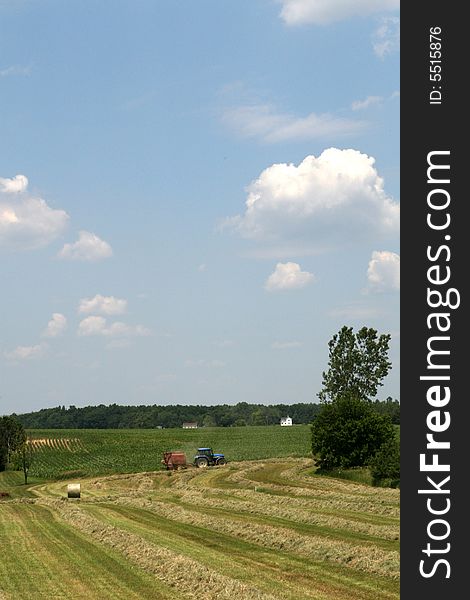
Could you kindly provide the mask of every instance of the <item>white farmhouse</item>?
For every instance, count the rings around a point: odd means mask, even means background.
[[[288,416],[286,417],[281,418],[280,423],[281,426],[292,426],[292,418]]]

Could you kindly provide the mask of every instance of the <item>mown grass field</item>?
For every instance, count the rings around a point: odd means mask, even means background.
[[[54,467],[61,478],[71,469],[64,456],[80,456],[80,471],[91,470],[94,463],[100,471],[72,480],[81,482],[82,494],[79,500],[66,499],[67,480],[33,478],[28,486],[21,485],[21,473],[9,472],[0,474],[0,488],[11,495],[0,501],[0,538],[3,554],[0,564],[0,600],[39,598],[103,600],[118,598],[145,599],[242,600],[399,600],[399,491],[374,487],[315,475],[313,461],[308,456],[308,428],[304,447],[293,441],[302,428],[288,428],[289,434],[279,428],[261,428],[271,441],[270,454],[285,454],[247,461],[233,460],[245,429],[210,431],[213,437],[203,442],[196,431],[120,432],[68,432],[70,441],[57,445]],[[129,468],[138,463],[137,456],[119,463],[121,473],[109,474],[111,457],[129,453],[124,441],[149,437],[144,459],[152,448],[151,433],[179,436],[193,448],[204,442],[227,453],[229,465],[204,469],[190,468],[170,474],[162,470]],[[253,452],[267,453],[268,442],[252,436]],[[102,460],[86,465],[86,456],[94,454]],[[52,432],[34,432],[38,439],[48,439]],[[108,442],[120,434],[120,449]],[[273,445],[273,433],[286,436]],[[288,456],[289,443],[293,456]]]

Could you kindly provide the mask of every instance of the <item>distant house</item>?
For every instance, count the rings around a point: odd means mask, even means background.
[[[281,418],[280,423],[281,426],[292,426],[292,418],[288,416],[286,417]]]
[[[196,429],[198,426],[197,422],[185,422],[182,424],[182,428],[185,429]]]

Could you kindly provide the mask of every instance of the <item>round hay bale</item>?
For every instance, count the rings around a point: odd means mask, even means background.
[[[81,491],[81,487],[79,483],[78,484],[74,483],[75,484],[68,484],[67,488],[67,492],[68,498],[80,498]]]

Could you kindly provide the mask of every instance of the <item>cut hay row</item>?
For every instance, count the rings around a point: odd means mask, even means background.
[[[219,571],[233,578],[248,581],[259,589],[286,600],[312,599],[317,600],[362,600],[371,598],[375,600],[390,600],[396,598],[396,590],[390,588],[390,581],[321,562],[316,562],[291,555],[284,551],[280,552],[264,548],[254,543],[249,543],[232,536],[215,532],[211,529],[177,523],[156,517],[154,513],[134,507],[103,503],[82,505],[83,509],[89,511],[100,520],[119,528],[138,535],[151,543],[162,546],[191,557],[211,568],[217,567]]]
[[[251,498],[253,491],[264,492],[268,498],[284,497],[298,506],[302,504],[318,512],[326,511],[336,515],[342,511],[351,519],[394,525],[398,523],[399,515],[398,490],[375,488],[331,478],[309,476],[306,482],[300,475],[295,486],[290,485],[290,480],[284,484],[272,482],[270,475],[273,463],[254,461],[251,462],[231,464],[223,469],[215,469],[202,473],[191,471],[181,473],[172,484],[172,490],[186,493],[188,489],[205,491],[214,490],[219,494],[227,493],[233,496]],[[301,473],[307,464],[311,467],[311,461],[297,460],[297,471]],[[292,461],[277,461],[279,469],[292,467]]]
[[[238,519],[231,514],[218,517],[212,514],[187,509],[180,506],[177,507],[156,501],[122,498],[117,502],[127,505],[144,507],[149,511],[167,519],[199,527],[209,528],[214,531],[227,534],[272,550],[286,551],[292,554],[318,561],[325,561],[370,573],[395,578],[399,578],[399,555],[397,551],[387,551],[376,545],[363,545],[357,537],[351,541],[343,541],[325,533],[321,535],[304,535],[286,527],[261,523],[249,518]]]
[[[186,505],[202,506],[221,513],[234,514],[238,512],[247,515],[273,517],[289,520],[296,524],[300,523],[308,525],[313,525],[333,529],[353,532],[387,540],[398,540],[397,523],[373,523],[368,520],[361,519],[360,513],[356,513],[356,518],[352,519],[348,516],[342,516],[340,511],[333,511],[327,500],[320,507],[317,503],[315,511],[312,504],[307,501],[295,502],[296,498],[281,497],[264,494],[260,498],[260,492],[244,491],[244,501],[241,505],[239,500],[228,498],[223,494],[211,497],[198,490],[191,491],[176,494],[179,500]],[[322,508],[328,508],[328,513],[322,512]]]
[[[164,583],[174,587],[183,593],[184,597],[196,600],[232,600],[234,596],[250,600],[275,600],[280,597],[264,593],[251,586],[232,579],[204,566],[189,558],[149,543],[138,536],[103,523],[77,506],[71,506],[59,501],[49,501],[55,510],[65,521],[104,545],[110,546],[121,553],[132,562],[147,572],[151,573]]]
[[[283,549],[297,555],[344,565],[367,572],[397,578],[399,567],[398,543],[399,531],[399,519],[382,515],[383,503],[391,504],[390,491],[395,495],[394,513],[398,511],[398,490],[382,490],[316,477],[308,481],[309,489],[295,487],[303,491],[305,497],[280,496],[258,492],[254,487],[238,489],[216,488],[221,473],[227,478],[246,481],[253,472],[260,473],[265,465],[269,475],[271,464],[260,463],[252,464],[240,463],[236,471],[223,468],[202,472],[195,469],[168,477],[165,473],[119,476],[87,482],[90,497],[104,495],[123,505],[143,507],[163,518],[236,536],[249,542],[254,542],[271,549]],[[349,512],[344,515],[340,511],[345,502],[337,502],[340,495],[338,488],[348,492],[345,496],[354,497],[354,490],[360,491],[359,500],[355,505],[346,502]],[[317,484],[321,489],[320,498],[307,499],[307,493],[316,494],[311,486]],[[292,462],[278,460],[278,470],[293,469]],[[305,465],[305,461],[297,461],[297,469],[301,470]]]
[[[192,468],[174,473],[159,471],[98,476],[73,480],[81,483],[81,500],[66,501],[67,481],[45,482],[29,489],[37,498],[26,505],[12,498],[5,504],[30,513],[23,516],[24,536],[40,534],[29,530],[35,521],[35,511],[47,511],[57,530],[51,537],[51,557],[43,556],[46,564],[40,577],[52,577],[48,563],[55,564],[53,548],[57,546],[61,528],[85,540],[98,552],[111,552],[142,577],[148,577],[158,589],[171,590],[175,599],[197,598],[215,600],[231,596],[283,600],[399,600],[398,510],[399,491],[370,488],[366,486],[312,475],[312,462],[304,459],[275,459],[241,463],[201,470]],[[80,562],[81,547],[75,547],[76,563]],[[3,583],[0,569],[0,589],[11,592]],[[61,461],[66,451],[53,451]],[[124,593],[125,585],[120,580],[118,593]],[[163,563],[174,565],[176,569],[164,569]],[[63,598],[81,597],[64,592]],[[142,594],[141,598],[159,596]],[[384,506],[390,514],[383,514]]]
[[[0,539],[2,546],[15,548],[7,565],[0,566],[0,590],[9,599],[20,597],[87,599],[107,598],[198,599],[204,600],[233,597],[285,600],[399,600],[399,490],[375,488],[349,481],[316,476],[308,448],[299,451],[299,434],[309,436],[308,427],[285,436],[278,427],[196,431],[90,430],[36,431],[35,471],[30,474],[32,486],[21,486],[21,473],[0,473],[0,489],[10,491],[1,506],[5,518],[0,520]],[[161,470],[162,449],[183,447],[189,458],[197,446],[206,444],[226,453],[229,462],[227,466],[169,472]],[[29,550],[35,552],[34,582],[20,576]],[[83,581],[76,591],[63,587],[59,557],[63,555],[67,581]],[[81,500],[67,500],[67,483],[81,483]],[[259,456],[260,460],[236,462],[245,453]],[[97,579],[100,595],[92,589],[90,577]],[[268,453],[286,453],[283,459]],[[168,569],[161,565],[168,563],[178,568]],[[90,567],[90,556],[94,556],[94,568]]]
[[[57,518],[57,514],[49,507],[32,503],[12,502],[2,505],[0,512],[0,538],[2,542],[2,559],[0,563],[0,589],[8,600],[36,598],[40,600],[60,599],[81,600],[102,600],[106,598],[121,600],[141,600],[148,597],[157,600],[178,600],[178,596],[162,582],[156,583],[153,577],[143,571],[136,570],[119,552],[95,542],[75,528]]]
[[[198,487],[226,487],[252,490],[259,487],[272,492],[279,492],[290,497],[299,498],[305,498],[322,503],[326,501],[337,508],[355,511],[360,510],[366,513],[377,513],[399,518],[399,507],[397,501],[398,491],[382,488],[375,488],[331,478],[323,477],[295,478],[296,485],[292,486],[292,477],[308,465],[312,465],[311,461],[299,461],[297,466],[289,478],[281,479],[279,475],[283,468],[290,471],[292,467],[292,462],[285,461],[263,462],[256,461],[251,463],[241,463],[234,466],[234,470],[220,471],[204,474],[204,480],[198,480]],[[271,473],[274,469],[276,474]]]

